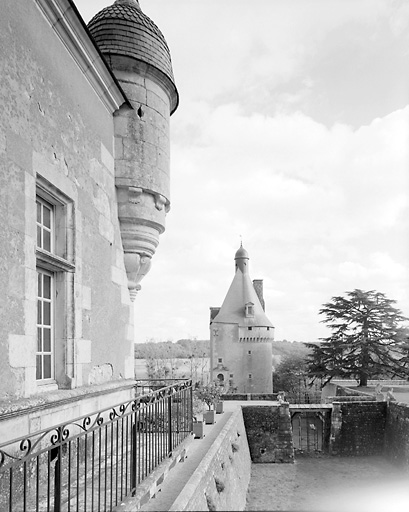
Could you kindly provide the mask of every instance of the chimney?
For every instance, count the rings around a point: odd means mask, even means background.
[[[253,286],[255,290],[260,302],[263,309],[265,312],[265,302],[263,296],[263,280],[261,279],[256,279],[254,280],[253,281]]]
[[[212,322],[219,312],[221,308],[219,307],[210,307],[210,323]]]

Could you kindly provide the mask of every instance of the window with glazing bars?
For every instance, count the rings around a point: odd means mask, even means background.
[[[54,376],[53,351],[54,353],[53,330],[53,298],[54,278],[53,274],[39,268],[37,271],[37,342],[36,365],[36,379],[41,380],[52,379]]]
[[[55,277],[54,273],[38,267],[37,272],[37,341],[36,364],[36,379],[41,380],[54,379],[54,350],[53,327],[54,295],[54,285]],[[37,196],[36,202],[37,208],[37,248],[52,253],[54,249],[54,206]]]

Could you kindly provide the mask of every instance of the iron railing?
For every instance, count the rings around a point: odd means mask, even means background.
[[[154,378],[152,379],[136,379],[136,383],[135,387],[137,395],[142,395],[151,393],[152,391],[156,391],[163,388],[186,381],[186,379],[180,378]]]
[[[138,485],[192,432],[192,380],[187,380],[138,397],[133,400],[56,426],[0,445],[0,510],[12,512],[51,511],[109,511],[122,502],[125,497],[135,495]]]

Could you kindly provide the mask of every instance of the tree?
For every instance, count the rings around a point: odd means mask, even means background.
[[[301,381],[303,383],[303,387],[307,387],[307,380],[308,376],[306,358],[299,355],[294,356],[285,356],[277,366],[273,374],[273,388],[275,392],[283,391],[287,393],[295,394],[299,389]]]
[[[374,291],[364,291],[356,289],[346,293],[346,297],[339,296],[333,297],[329,303],[323,305],[319,313],[325,316],[323,321],[332,331],[331,336],[321,339],[322,343],[318,344],[307,344],[314,350],[309,358],[309,372],[312,377],[325,379],[323,385],[335,377],[357,378],[360,386],[366,386],[369,378],[378,378],[382,376],[409,378],[409,357],[408,328],[401,324],[408,319],[402,315],[401,311],[393,306],[397,301],[389,299],[382,293]]]
[[[223,388],[215,382],[208,384],[203,386],[203,385],[199,386],[195,391],[197,398],[207,404],[209,410],[219,401],[223,391]]]

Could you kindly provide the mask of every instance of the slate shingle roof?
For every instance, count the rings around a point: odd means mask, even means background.
[[[114,4],[105,8],[92,18],[88,25],[89,30],[103,55],[112,54],[128,56],[149,64],[163,72],[171,81],[175,85],[169,49],[162,33],[149,17],[142,12],[137,0],[117,0]]]

